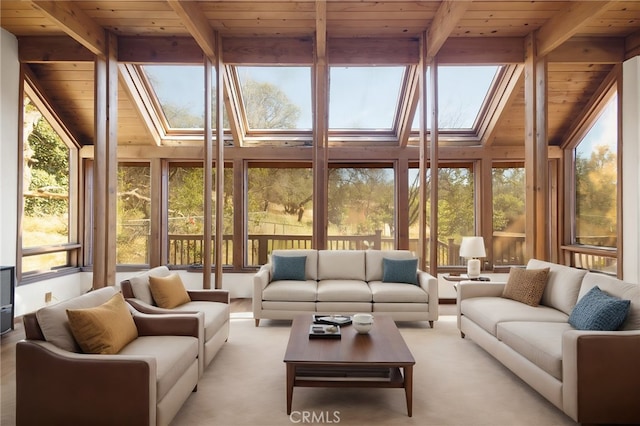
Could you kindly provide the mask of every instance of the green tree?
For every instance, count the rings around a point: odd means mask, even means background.
[[[250,128],[255,129],[294,129],[300,115],[300,108],[291,101],[284,92],[274,85],[266,82],[259,82],[249,79],[244,81],[242,89],[242,94],[248,123]]]

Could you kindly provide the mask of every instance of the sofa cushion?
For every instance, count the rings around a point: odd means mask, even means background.
[[[307,257],[305,265],[305,280],[318,280],[318,251],[313,249],[278,249],[272,251],[271,256],[272,260],[274,256],[305,256]]]
[[[620,327],[626,318],[629,308],[630,300],[625,300],[608,294],[604,292],[597,286],[595,286],[579,299],[569,318],[569,323],[577,329],[582,330],[615,331]]]
[[[193,364],[198,356],[198,339],[190,336],[181,336],[163,335],[161,336],[140,336],[122,349],[120,354],[127,355],[136,355],[155,358],[156,368],[156,381],[157,395],[156,399],[159,401],[172,389],[177,382]],[[122,386],[126,386],[125,382]]]
[[[95,354],[116,354],[125,346],[138,337],[138,332],[132,316],[121,293],[116,293],[105,303],[96,307],[75,309],[66,309],[69,322],[69,326],[76,341],[84,353]]]
[[[409,259],[415,257],[412,252],[405,250],[375,250],[371,249],[365,251],[365,281],[369,282],[374,281],[382,281],[383,277],[383,258],[392,259]]]
[[[495,336],[497,332],[497,324],[504,322],[517,321],[560,322],[568,323],[568,315],[556,309],[544,306],[533,307],[513,300],[500,297],[474,297],[461,301],[460,310],[461,314],[467,317],[488,332]]]
[[[418,285],[417,276],[417,268],[418,260],[417,258],[409,259],[395,259],[383,258],[383,275],[382,282],[403,283]]]
[[[343,279],[336,279],[334,280],[323,280],[318,282],[317,297],[317,301],[322,302],[332,301],[333,302],[372,302],[372,295],[371,290],[367,284],[363,281]]]
[[[172,309],[183,304],[191,301],[189,296],[180,277],[177,273],[173,273],[165,277],[153,276],[149,276],[149,287],[154,300],[159,307],[167,309]]]
[[[205,340],[208,341],[216,332],[220,330],[230,317],[229,304],[225,303],[204,301],[192,301],[174,308],[175,313],[182,312],[203,312],[204,318]]]
[[[44,337],[49,342],[62,349],[72,352],[80,352],[80,348],[73,336],[70,328],[66,310],[69,309],[78,309],[98,306],[106,302],[119,291],[114,287],[108,286],[56,304],[42,308],[36,311],[36,316]]]
[[[549,267],[549,274],[546,287],[541,300],[540,304],[560,310],[569,316],[577,301],[582,280],[587,271],[535,259],[531,259],[527,265],[527,269],[541,269]]]
[[[318,280],[330,280],[334,279],[341,280],[354,280],[365,281],[365,250],[318,250]]]
[[[627,317],[620,329],[623,330],[640,330],[640,284],[628,283],[612,277],[599,273],[590,272],[585,275],[580,291],[579,297],[583,297],[589,290],[597,285],[602,290],[611,295],[624,299],[630,300],[630,305]]]
[[[284,281],[273,281],[265,287],[262,293],[262,300],[275,301],[305,301],[316,302],[317,282],[312,280],[302,281],[282,280]]]
[[[537,269],[512,268],[510,270],[508,280],[503,291],[502,297],[512,299],[531,306],[538,306],[547,283],[549,268]]]
[[[368,283],[371,290],[373,301],[375,303],[392,303],[396,302],[401,303],[428,303],[428,294],[420,287],[415,285],[403,283],[387,283],[379,281],[373,281]]]
[[[151,269],[142,273],[130,277],[129,279],[134,297],[150,305],[155,305],[149,286],[149,277],[151,276],[166,277],[171,273],[167,266],[162,265]]]
[[[307,256],[286,256],[272,255],[272,260],[273,270],[272,279],[273,281],[284,280],[290,280],[305,281],[305,269]]]
[[[497,325],[497,335],[498,339],[540,368],[557,379],[562,381],[562,336],[565,331],[571,330],[571,326],[567,323],[557,322],[524,322],[514,321],[512,322],[503,322]]]

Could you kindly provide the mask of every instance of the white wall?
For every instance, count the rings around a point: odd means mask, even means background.
[[[16,266],[17,228],[17,211],[15,207],[17,200],[18,153],[19,99],[19,76],[18,43],[16,38],[8,32],[0,28],[0,169],[1,173],[0,196],[2,203],[0,210],[0,266]]]
[[[637,167],[640,163],[640,57],[634,57],[623,64],[622,116],[623,120],[622,147],[622,153],[623,183],[622,210],[623,220],[622,227],[624,235],[623,242],[623,279],[628,282],[640,283],[640,167]]]

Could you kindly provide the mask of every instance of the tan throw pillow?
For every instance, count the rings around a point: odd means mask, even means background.
[[[117,293],[103,304],[93,308],[71,309],[66,310],[69,323],[73,336],[84,353],[97,354],[116,354],[125,346],[138,337],[138,332],[132,316],[121,293]]]
[[[157,305],[162,308],[171,309],[191,301],[189,296],[180,277],[177,273],[173,273],[165,277],[149,276],[149,282],[151,293]]]
[[[549,272],[549,268],[539,269],[533,269],[511,268],[510,271],[508,281],[503,291],[502,297],[512,299],[517,301],[534,307],[539,305],[541,299],[546,286]]]

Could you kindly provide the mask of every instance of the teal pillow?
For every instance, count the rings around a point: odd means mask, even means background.
[[[579,330],[615,331],[621,326],[627,315],[630,305],[630,300],[621,299],[603,292],[598,286],[595,286],[580,299],[572,311],[569,318],[569,324]]]
[[[383,277],[382,281],[384,282],[405,283],[417,285],[418,284],[417,275],[418,258],[406,259],[395,259],[383,258]]]
[[[274,255],[272,257],[273,271],[272,281],[281,280],[292,280],[305,281],[305,269],[307,256],[280,256]]]

